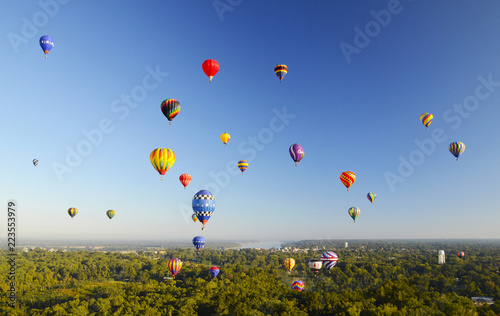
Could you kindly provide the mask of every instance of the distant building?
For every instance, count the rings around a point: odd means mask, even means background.
[[[484,304],[486,304],[490,305],[495,303],[493,297],[471,297],[471,299],[474,303],[475,306],[480,306]]]
[[[445,251],[443,250],[439,250],[438,253],[438,264],[445,264]]]
[[[345,242],[345,248],[348,248],[348,242]]]

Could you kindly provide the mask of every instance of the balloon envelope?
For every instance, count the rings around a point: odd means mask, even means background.
[[[289,271],[291,271],[295,265],[295,260],[292,258],[286,258],[285,260],[284,258],[283,264],[285,268]]]
[[[282,80],[287,73],[288,69],[287,65],[281,64],[276,66],[275,67],[274,69],[275,73],[280,80],[281,83],[282,81]]]
[[[322,267],[323,264],[321,260],[310,260],[308,263],[308,265],[310,269],[315,275],[316,278],[318,272],[319,272]]]
[[[167,262],[167,266],[169,270],[172,274],[175,279],[176,274],[179,272],[182,267],[182,263],[180,259],[174,258],[176,259],[171,259]]]
[[[197,222],[198,221],[198,217],[197,219],[196,214],[193,214],[191,217],[193,221],[193,222]]]
[[[202,248],[204,247],[205,243],[205,238],[201,236],[197,236],[193,238],[193,244],[197,250],[198,251]]]
[[[171,122],[179,113],[181,109],[180,103],[177,100],[173,99],[166,99],[168,100],[164,100],[161,104],[161,110],[165,117]]]
[[[356,207],[350,207],[348,211],[349,215],[353,218],[354,222],[354,224],[357,217],[358,217],[360,213],[360,209]]]
[[[213,278],[216,278],[220,271],[220,269],[218,267],[214,266],[210,268],[210,273]]]
[[[329,270],[330,270],[337,264],[338,260],[338,255],[334,252],[324,252],[321,256],[321,260],[324,266]]]
[[[305,154],[302,146],[298,144],[292,144],[289,149],[289,153],[292,159],[294,160],[296,166],[299,163],[304,156],[304,154]]]
[[[241,171],[243,174],[246,169],[247,169],[249,165],[247,161],[246,160],[242,160],[238,162],[238,167]]]
[[[73,218],[75,215],[76,217],[77,211],[78,213],[77,209],[72,207],[73,208],[69,208],[68,210],[68,214]]]
[[[151,152],[150,156],[150,160],[154,168],[158,171],[160,175],[165,175],[166,172],[172,167],[175,162],[176,157],[174,153],[171,149],[163,148],[157,148]],[[163,180],[163,176],[161,179]]]
[[[305,286],[303,281],[297,280],[299,281],[294,281],[292,284],[292,289],[294,290],[301,291],[303,290]]]
[[[47,35],[43,35],[39,40],[39,43],[46,57],[49,52],[54,46],[54,41],[52,37]]]
[[[203,225],[202,231],[205,229],[205,225],[212,215],[215,209],[216,205],[215,198],[212,193],[206,190],[201,190],[195,194],[192,201],[192,205],[193,211],[197,218]]]
[[[219,70],[220,67],[218,62],[217,61],[212,59],[208,59],[203,62],[202,67],[205,74],[209,77],[209,81],[212,82],[213,77],[216,75]]]
[[[106,212],[106,216],[107,215],[109,219],[111,219],[115,216],[116,212],[113,210],[109,210]]]
[[[433,118],[433,114],[429,113],[423,113],[420,117],[421,122],[428,128],[429,126],[432,122]]]
[[[232,137],[227,133],[222,133],[224,134],[221,134],[220,138],[221,140],[224,144],[225,146],[230,139]]]
[[[465,144],[461,142],[454,142],[449,145],[449,151],[457,158],[457,162],[461,153],[463,153],[465,149]]]
[[[463,258],[464,256],[465,255],[463,251],[459,251],[458,253],[457,251],[457,255],[459,258]]]
[[[179,178],[179,179],[181,183],[184,187],[185,189],[191,181],[192,179],[191,175],[187,174],[181,174]]]
[[[377,195],[376,193],[370,192],[367,195],[368,200],[369,200],[372,204],[375,199],[376,199]]]
[[[33,159],[33,165],[36,167],[38,163],[38,159]]]
[[[340,179],[342,183],[346,186],[347,190],[349,190],[349,187],[353,184],[356,179],[356,174],[350,171],[345,171],[340,175]]]

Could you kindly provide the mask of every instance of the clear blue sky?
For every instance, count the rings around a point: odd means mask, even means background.
[[[43,0],[39,2],[1,2],[0,24],[2,32],[0,92],[1,166],[0,196],[6,210],[9,198],[18,201],[18,239],[191,239],[199,234],[209,239],[259,239],[263,240],[385,238],[500,238],[500,211],[498,205],[500,142],[500,69],[499,2],[373,1],[148,1],[144,2]],[[190,218],[192,196],[203,188],[215,194],[218,205],[204,232]],[[149,161],[149,153],[158,146],[172,149],[178,158],[162,182]],[[182,110],[170,126],[160,110],[161,101],[172,98],[179,100]],[[221,69],[210,84],[201,67],[203,60],[217,59]],[[287,150],[294,142],[302,145],[306,155],[296,168]],[[37,40],[44,34],[54,37],[55,46],[45,59]],[[450,142],[462,141],[467,146],[458,163],[447,149]],[[347,169],[358,175],[348,193],[338,178]],[[273,71],[276,64],[286,64],[290,70],[281,84]],[[425,112],[434,113],[434,120],[427,131],[418,118]],[[250,161],[245,174],[231,174],[241,158]],[[185,190],[177,179],[182,172],[192,174],[193,181]],[[355,224],[346,212],[353,205],[362,211]],[[101,126],[104,132],[91,143],[85,137]],[[226,147],[218,138],[224,131],[233,136]],[[67,159],[72,150],[83,152],[81,161]],[[76,207],[80,213],[72,220],[67,213],[68,207]],[[372,205],[365,196],[371,190],[379,195]],[[6,215],[2,215],[0,231],[6,236]],[[117,214],[110,222],[104,212],[113,208]],[[129,106],[121,99],[131,95]],[[34,158],[40,159],[36,168],[31,164]]]

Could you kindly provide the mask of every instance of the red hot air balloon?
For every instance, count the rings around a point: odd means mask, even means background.
[[[202,67],[205,74],[209,77],[210,81],[211,83],[213,78],[216,75],[219,70],[219,64],[216,60],[210,59],[208,59],[203,62]]]
[[[181,183],[184,187],[185,189],[191,181],[192,179],[191,175],[187,174],[181,174],[179,178],[179,179]]]

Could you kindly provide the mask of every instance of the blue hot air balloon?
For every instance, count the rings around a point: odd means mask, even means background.
[[[45,58],[46,57],[49,52],[54,46],[54,41],[52,37],[47,35],[45,35],[40,38],[39,42],[42,49],[45,54]]]
[[[195,194],[192,201],[192,205],[193,211],[197,218],[203,225],[202,230],[205,230],[205,225],[212,215],[215,209],[216,204],[214,196],[209,191],[205,190],[201,190]]]
[[[220,269],[218,267],[214,266],[210,268],[210,273],[213,278],[216,278],[220,271]]]
[[[193,238],[193,245],[196,247],[197,251],[204,247],[205,243],[205,238],[201,236],[197,236]]]

